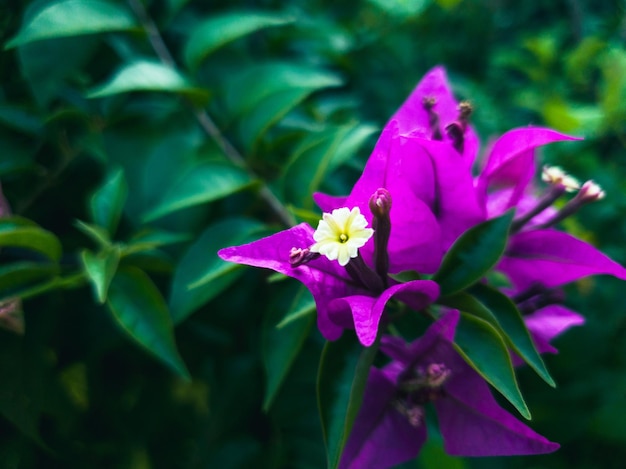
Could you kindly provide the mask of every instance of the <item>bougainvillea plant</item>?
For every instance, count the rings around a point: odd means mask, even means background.
[[[469,456],[523,455],[553,452],[560,446],[539,435],[496,403],[489,386],[495,388],[527,419],[531,416],[517,385],[514,365],[527,364],[549,384],[555,386],[540,354],[556,351],[549,341],[569,327],[583,323],[583,316],[564,307],[561,286],[591,274],[607,274],[626,280],[626,270],[589,244],[561,230],[559,223],[583,205],[604,198],[604,192],[592,180],[581,184],[558,168],[543,167],[541,182],[534,180],[537,172],[536,148],[554,142],[577,139],[548,129],[532,127],[511,130],[498,139],[478,164],[479,141],[470,124],[471,104],[455,100],[442,67],[429,72],[385,127],[359,180],[346,198],[315,194],[314,198],[324,214],[316,229],[304,223],[252,243],[220,250],[222,260],[266,268],[297,279],[310,290],[316,302],[319,331],[329,341],[322,355],[318,377],[318,398],[330,468],[390,467],[417,457],[427,435],[427,403],[434,404],[445,449],[450,455]],[[351,388],[344,394],[332,388],[333,374],[339,366],[354,374]],[[432,324],[420,334],[400,324],[407,314],[427,318]],[[349,348],[355,344],[363,350],[356,355]]]

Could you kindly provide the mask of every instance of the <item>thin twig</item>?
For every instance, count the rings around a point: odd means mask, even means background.
[[[206,110],[195,108],[194,114],[200,126],[208,136],[212,138],[231,162],[244,170],[254,179],[260,179],[248,166],[245,159],[222,133]],[[137,16],[147,34],[150,43],[154,51],[162,63],[167,66],[176,69],[176,64],[155,24],[149,16],[144,6],[140,0],[128,0],[130,6]],[[266,184],[263,184],[259,192],[260,197],[268,204],[271,209],[286,226],[296,226],[296,220]]]

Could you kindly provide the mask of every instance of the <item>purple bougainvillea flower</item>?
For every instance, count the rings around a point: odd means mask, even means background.
[[[485,220],[486,213],[478,199],[469,165],[461,164],[464,156],[448,142],[426,138],[428,119],[412,113],[420,94],[441,92],[442,86],[435,86],[437,78],[445,77],[441,68],[428,75],[427,87],[422,81],[384,129],[366,165],[362,175],[355,185],[350,195],[346,197],[333,197],[322,194],[314,194],[315,200],[324,212],[345,205],[357,205],[362,207],[367,194],[371,194],[377,187],[384,187],[390,191],[399,206],[395,213],[399,220],[393,220],[394,230],[391,235],[405,237],[404,246],[410,246],[424,264],[418,270],[426,273],[435,271],[439,265],[443,252],[468,228]],[[407,213],[414,211],[422,216],[428,212],[423,209],[428,209],[439,228],[411,221]],[[414,267],[404,265],[391,265],[391,271],[407,270]],[[415,249],[416,245],[415,238],[420,238],[424,249],[418,253]],[[433,238],[440,239],[439,249],[433,249]],[[473,136],[477,143],[475,135],[468,125],[465,136]],[[446,103],[452,99],[449,92],[443,98]],[[412,226],[405,228],[402,224],[410,220]]]
[[[370,222],[361,213],[358,206],[349,209],[344,207],[325,214],[316,231],[304,223],[249,244],[223,249],[217,254],[224,260],[259,267],[268,268],[299,280],[310,290],[316,302],[318,317],[318,327],[327,340],[336,340],[345,328],[354,328],[362,344],[369,347],[375,340],[386,303],[394,296],[418,311],[438,298],[439,289],[436,283],[428,280],[417,280],[399,284],[387,277],[388,264],[401,264],[406,261],[405,255],[412,259],[409,245],[402,244],[405,239],[389,238],[389,225],[379,221],[380,227],[369,240],[373,230],[365,226]],[[383,220],[389,215],[391,200],[383,198],[370,197],[374,204],[381,198],[386,204],[382,213]],[[405,215],[420,222],[425,219],[414,209]],[[377,248],[370,245],[382,239],[376,261],[373,253]],[[383,196],[388,197],[388,192],[381,190]],[[403,256],[396,262],[395,256]]]
[[[535,293],[539,303],[552,294],[549,290],[592,274],[607,274],[626,280],[626,270],[590,245],[568,234],[551,228],[558,221],[584,203],[604,197],[604,193],[591,180],[582,186],[560,170],[550,169],[544,172],[544,180],[549,181],[552,187],[543,197],[538,197],[532,181],[537,171],[535,153],[539,147],[553,142],[579,140],[550,129],[533,127],[510,130],[495,141],[487,153],[483,169],[475,180],[473,190],[468,190],[467,185],[455,192],[446,187],[448,205],[462,207],[465,197],[479,202],[479,210],[462,210],[472,215],[464,218],[450,212],[457,225],[440,223],[445,248],[461,233],[475,224],[481,208],[486,219],[496,217],[515,206],[516,216],[507,250],[497,268],[508,276],[519,294],[526,295],[539,287],[540,291]],[[397,119],[403,135],[419,136],[431,140],[430,156],[436,164],[451,157],[438,146],[443,143],[454,148],[459,141],[464,142],[462,157],[466,162],[474,160],[478,142],[472,129],[466,122],[460,127],[458,116],[451,126],[464,133],[441,132],[441,128],[448,129],[462,104],[456,103],[443,69],[435,67],[420,83],[392,120]],[[547,350],[547,341],[554,336],[554,320],[548,312],[559,311],[559,332],[582,321],[579,315],[556,304],[552,308],[528,310],[528,315],[537,311],[537,316],[528,316],[526,321],[539,348]],[[459,164],[437,174],[454,175],[452,179],[467,180],[470,170],[469,166]],[[571,191],[579,191],[574,200],[559,212],[550,205],[561,195]],[[426,177],[422,176],[421,180],[409,179],[408,185],[424,187]],[[415,152],[404,152],[401,157],[413,159]],[[429,198],[423,195],[422,199],[428,204]],[[429,174],[427,170],[421,169],[421,174]],[[429,98],[435,103],[426,105]]]
[[[538,284],[548,287],[557,287],[592,274],[608,274],[626,280],[626,270],[591,245],[566,233],[552,228],[558,219],[558,213],[550,204],[567,191],[577,190],[575,181],[560,171],[548,171],[548,177],[552,179],[551,189],[541,199],[534,194],[531,182],[536,170],[534,149],[540,145],[557,141],[575,139],[547,129],[529,128],[510,131],[497,141],[488,157],[485,167],[477,179],[479,198],[484,201],[490,217],[497,216],[512,207],[521,207],[513,224],[513,233],[504,255],[497,268],[508,275],[518,290],[525,290]],[[600,198],[604,193],[590,181],[579,190],[569,207]],[[592,185],[592,193],[588,188]]]
[[[362,406],[343,454],[340,467],[346,469],[369,467],[387,468],[415,458],[427,438],[424,416],[424,405],[431,401],[436,410],[446,453],[457,456],[493,456],[538,454],[552,452],[559,448],[558,444],[549,441],[529,428],[499,406],[491,394],[488,384],[459,356],[452,345],[455,329],[460,316],[458,311],[452,309],[431,326],[423,336],[408,346],[401,339],[384,336],[380,349],[394,360],[383,369],[372,368],[369,375]]]

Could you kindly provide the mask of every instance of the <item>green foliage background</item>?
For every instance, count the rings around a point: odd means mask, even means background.
[[[4,0],[0,12],[0,166],[2,189],[16,217],[0,221],[0,298],[21,297],[25,321],[24,335],[0,329],[0,462],[2,468],[206,468],[210,467],[321,468],[326,458],[316,407],[315,377],[323,340],[314,327],[314,307],[308,293],[292,281],[269,277],[265,272],[224,263],[215,256],[220,247],[248,242],[300,220],[316,223],[318,216],[311,192],[347,193],[371,151],[380,128],[431,66],[445,64],[457,95],[475,103],[474,123],[484,143],[514,126],[545,125],[586,139],[547,148],[543,156],[581,178],[599,181],[609,196],[566,222],[568,229],[626,265],[626,204],[626,10],[623,1],[392,0],[308,1],[93,0],[37,1]],[[545,358],[559,387],[555,391],[527,370],[521,370],[521,384],[534,418],[530,425],[563,446],[558,453],[539,457],[456,460],[444,456],[439,437],[433,433],[418,462],[402,467],[499,468],[621,468],[626,456],[626,313],[618,280],[596,277],[569,287],[568,305],[586,314],[587,324],[556,340],[561,354]]]

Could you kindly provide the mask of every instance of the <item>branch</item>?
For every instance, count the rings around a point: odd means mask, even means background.
[[[243,169],[254,179],[260,179],[248,166],[245,159],[239,152],[221,132],[206,110],[194,108],[194,114],[200,126],[209,137],[213,139],[230,161],[237,166]],[[175,69],[177,66],[158,29],[148,14],[140,0],[128,0],[130,6],[138,18],[147,35],[152,48],[162,63],[167,66]],[[266,184],[263,184],[259,192],[260,197],[266,202],[283,224],[290,227],[296,225],[296,220]]]

